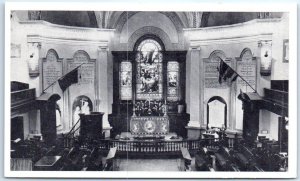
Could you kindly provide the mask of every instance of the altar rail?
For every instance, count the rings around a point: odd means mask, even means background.
[[[167,153],[176,153],[176,152],[180,153],[180,148],[183,147],[187,148],[189,150],[196,150],[200,149],[204,142],[203,140],[175,141],[125,141],[121,141],[111,140],[107,141],[105,140],[99,144],[100,149],[107,150],[112,147],[117,147],[117,151],[123,153],[121,152],[132,153],[162,153],[160,154]]]
[[[139,155],[137,154],[144,155],[176,155],[181,154],[181,147],[187,148],[191,153],[193,153],[198,150],[205,146],[209,148],[215,148],[219,146],[219,140],[212,138],[213,139],[207,138],[208,139],[194,140],[186,140],[176,141],[178,140],[168,141],[156,140],[152,141],[126,140],[98,140],[98,146],[100,150],[104,151],[108,151],[110,148],[117,147],[117,154],[120,155]],[[226,139],[226,143],[228,147],[233,147],[237,139],[233,138]],[[88,146],[90,145],[85,145]]]

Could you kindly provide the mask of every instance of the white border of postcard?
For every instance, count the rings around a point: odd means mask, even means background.
[[[35,178],[295,178],[297,175],[297,4],[289,3],[282,4],[270,3],[254,3],[250,4],[240,3],[231,4],[227,3],[180,3],[176,2],[172,3],[153,3],[149,2],[141,3],[90,3],[68,2],[60,3],[56,2],[52,3],[30,2],[8,2],[5,6],[5,82],[5,120],[4,151],[4,157],[5,161],[4,165],[5,177]],[[289,12],[289,37],[290,44],[289,79],[289,118],[290,122],[289,131],[289,170],[285,172],[213,172],[161,172],[127,171],[101,172],[77,172],[63,171],[59,172],[43,171],[11,171],[10,168],[10,106],[10,44],[10,10],[80,10],[109,11],[218,11],[273,12]]]

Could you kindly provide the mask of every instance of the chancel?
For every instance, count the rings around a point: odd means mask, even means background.
[[[10,167],[11,171],[21,170],[58,171],[200,171],[257,171],[288,171],[288,138],[289,106],[288,102],[289,82],[289,13],[279,12],[222,12],[90,11],[31,11],[20,10],[11,12],[11,44],[10,67],[11,94]]]

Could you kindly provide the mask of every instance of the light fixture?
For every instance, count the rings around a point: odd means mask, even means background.
[[[29,72],[29,76],[31,77],[35,77],[39,76],[39,52],[40,44],[38,43],[30,43],[28,46],[28,56],[27,60]]]
[[[261,57],[260,74],[263,76],[269,76],[271,75],[272,61],[272,45],[271,41],[262,41],[259,43],[260,49],[261,47],[261,52],[260,57]]]

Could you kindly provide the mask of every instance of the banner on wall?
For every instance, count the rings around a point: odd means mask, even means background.
[[[63,92],[71,85],[77,83],[78,83],[78,68],[80,67],[78,67],[76,68],[70,72],[68,73],[64,76],[58,80],[60,86]]]
[[[238,75],[235,71],[222,60],[220,60],[220,65],[218,69],[219,71],[219,83],[221,84],[222,82],[226,82],[226,81],[230,83],[235,81],[237,79]]]

